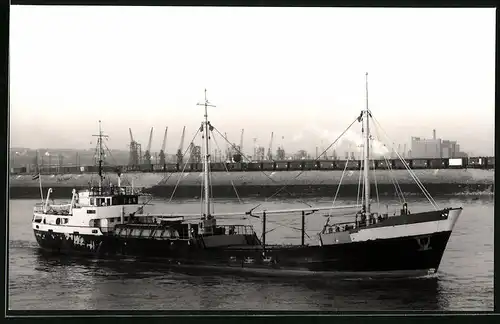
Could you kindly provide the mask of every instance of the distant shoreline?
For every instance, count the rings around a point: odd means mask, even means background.
[[[429,193],[434,197],[453,195],[490,195],[494,194],[494,189],[492,184],[444,184],[424,184]],[[334,197],[338,186],[326,185],[291,185],[286,187],[273,197],[282,198],[290,197],[294,198],[307,197]],[[273,195],[284,186],[280,185],[263,186],[242,186],[236,187],[239,198],[248,198],[252,197],[267,198]],[[33,199],[40,198],[40,192],[38,187],[24,187],[14,186],[10,188],[10,199]],[[191,185],[182,185],[177,188],[174,198],[199,198],[200,194],[200,187]],[[158,198],[170,198],[175,186],[167,185],[146,188],[144,192],[152,195]],[[231,185],[222,186],[213,186],[213,197],[218,198],[237,198],[234,189]],[[357,184],[348,184],[341,187],[337,197],[346,198],[356,198],[358,194],[358,188]],[[58,199],[69,199],[71,196],[72,187],[52,186],[53,190],[51,197]],[[377,186],[379,197],[395,197],[393,184],[381,184]],[[416,185],[402,184],[400,186],[404,194],[411,196],[423,195]],[[376,199],[375,185],[372,185],[372,198]],[[86,187],[78,187],[75,189],[83,189]],[[44,191],[44,196],[46,193],[47,187]]]

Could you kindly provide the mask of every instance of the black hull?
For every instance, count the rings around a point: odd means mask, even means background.
[[[245,271],[270,274],[292,273],[297,274],[317,274],[326,273],[333,274],[394,273],[409,274],[417,272],[424,273],[437,271],[451,233],[450,231],[431,234],[427,245],[418,237],[406,237],[331,245],[317,246],[266,246],[265,250],[259,245],[205,248],[201,242],[190,242],[182,240],[159,240],[139,238],[122,238],[111,236],[77,236],[44,232],[35,230],[35,236],[40,247],[47,251],[71,255],[104,258],[125,258],[130,257],[149,262],[158,262],[170,266],[190,268],[203,268],[236,272]]]

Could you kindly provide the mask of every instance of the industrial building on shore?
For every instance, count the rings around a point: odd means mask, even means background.
[[[408,153],[408,158],[460,158],[467,157],[466,153],[460,151],[460,147],[457,141],[453,141],[441,139],[436,137],[436,131],[434,128],[432,139],[426,139],[418,137],[411,137],[411,149]]]

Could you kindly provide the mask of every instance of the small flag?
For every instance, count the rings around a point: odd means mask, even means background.
[[[33,180],[37,180],[40,176],[40,174],[39,173],[35,174],[32,178]]]
[[[363,112],[361,112],[360,116],[357,118],[358,122],[361,122],[363,116]]]

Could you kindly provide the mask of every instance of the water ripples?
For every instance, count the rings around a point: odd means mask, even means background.
[[[366,310],[373,311],[396,310],[425,310],[476,311],[493,310],[493,200],[488,198],[473,199],[460,197],[454,197],[447,201],[438,201],[441,205],[458,203],[464,206],[464,211],[451,237],[438,274],[404,279],[343,278],[269,278],[261,276],[232,276],[197,270],[173,270],[157,264],[147,264],[132,258],[119,261],[76,258],[52,257],[39,251],[30,226],[32,201],[11,201],[9,253],[9,309],[52,309],[67,310],[84,309],[121,310],[209,310],[222,309],[245,310],[284,310],[333,311]],[[299,232],[280,227],[271,233],[269,241],[300,241]],[[220,203],[220,211],[242,207],[227,200]],[[321,216],[306,227],[311,231],[319,227],[326,219]],[[297,227],[300,220],[282,218],[278,222]],[[199,208],[199,202],[194,201],[183,205],[176,203],[177,208]],[[289,205],[304,205],[299,202],[288,201]],[[162,202],[155,201],[156,206],[162,209]],[[279,201],[267,202],[279,206]],[[329,199],[317,199],[327,203]]]

